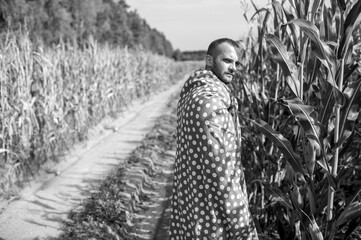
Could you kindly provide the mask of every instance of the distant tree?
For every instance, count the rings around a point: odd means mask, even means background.
[[[173,51],[174,51],[173,47],[170,41],[167,40],[164,34],[161,34],[163,40],[164,52],[165,54],[163,55],[170,57],[173,55]]]
[[[140,45],[144,47],[143,43],[147,34],[147,33],[149,30],[149,28],[145,21],[146,20],[141,19],[141,18],[136,11],[130,11],[132,12],[128,12],[128,25],[133,35],[133,44],[136,45]]]
[[[6,32],[8,27],[15,31],[21,28],[27,29],[32,40],[42,42],[49,45],[57,44],[62,40],[76,42],[81,46],[91,36],[101,43],[106,43],[119,46],[137,47],[170,57],[174,54],[172,45],[162,33],[150,27],[146,21],[140,17],[136,11],[130,11],[126,1],[122,0],[35,0],[0,0],[0,32]]]
[[[43,36],[45,42],[49,44],[55,44],[59,43],[60,39],[70,39],[74,37],[75,32],[71,25],[72,21],[72,17],[65,7],[62,6],[62,0],[48,0],[44,6],[48,16],[49,16],[48,21],[44,23],[46,31]]]
[[[14,29],[18,29],[20,26],[25,24],[26,19],[27,7],[26,0],[0,0],[0,10],[1,14],[6,22],[7,22],[8,27],[10,27]]]
[[[181,60],[184,61],[188,61],[190,60],[195,61],[204,60],[206,55],[206,51],[204,50],[200,50],[198,51],[186,51],[182,52],[182,55]]]
[[[182,56],[182,52],[178,49],[176,49],[173,53],[172,58],[177,61],[181,61],[182,59],[181,60]]]
[[[124,1],[115,2],[111,0],[103,0],[103,5],[102,10],[98,12],[97,19],[97,30],[98,30],[96,38],[101,42],[107,42],[114,45],[126,46],[131,44],[133,41],[133,37],[132,33],[127,24],[127,11],[128,5],[126,5]]]
[[[127,10],[125,7],[128,5],[124,5],[124,1],[119,1],[115,6],[113,9],[112,19],[111,24],[111,29],[114,33],[113,43],[118,45],[127,46],[131,46],[133,43],[134,37],[133,39],[133,34],[130,29],[127,23]]]
[[[77,37],[78,42],[82,42],[90,36],[95,36],[97,31],[96,26],[98,12],[101,10],[102,4],[102,0],[88,0],[86,1],[69,1],[68,11],[71,13],[72,19],[71,25],[75,32]]]
[[[46,28],[45,23],[49,21],[49,16],[47,12],[45,10],[45,6],[46,0],[38,0],[36,1],[31,1],[27,3],[27,10],[26,25],[27,29],[31,29],[30,34],[31,39],[32,39],[37,42],[43,42],[44,38],[48,33],[47,29]]]

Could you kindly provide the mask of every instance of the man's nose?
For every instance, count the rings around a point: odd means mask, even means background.
[[[229,66],[229,69],[233,71],[235,71],[236,67],[236,64],[235,63],[231,63]]]

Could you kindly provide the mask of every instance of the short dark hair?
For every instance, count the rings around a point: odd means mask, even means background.
[[[216,52],[218,46],[224,43],[228,43],[229,44],[235,48],[238,49],[240,48],[239,44],[235,41],[231,39],[227,38],[219,38],[221,39],[217,39],[213,41],[212,41],[208,48],[207,53],[207,55],[214,56],[214,55]]]

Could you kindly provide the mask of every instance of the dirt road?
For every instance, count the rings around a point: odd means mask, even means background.
[[[37,239],[43,239],[47,237],[55,237],[60,233],[59,228],[61,224],[62,220],[66,219],[68,211],[77,205],[88,196],[98,185],[100,181],[106,176],[134,150],[141,142],[145,134],[149,132],[154,125],[156,119],[165,111],[167,102],[170,96],[180,89],[182,82],[181,80],[178,84],[146,101],[135,103],[125,112],[122,117],[113,122],[100,124],[86,143],[86,146],[78,146],[60,164],[55,167],[53,172],[41,176],[41,181],[37,181],[32,184],[21,192],[18,199],[10,203],[0,215],[0,238],[8,240]]]

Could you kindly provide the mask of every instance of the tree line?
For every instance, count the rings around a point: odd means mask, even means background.
[[[166,38],[164,34],[153,28],[143,19],[139,15],[136,11],[132,10],[125,0],[88,0],[84,1],[70,0],[0,0],[0,33],[5,34],[9,29],[13,31],[19,31],[25,28],[28,32],[30,37],[33,42],[41,43],[51,46],[59,44],[61,42],[75,43],[79,45],[85,44],[90,37],[101,43],[118,46],[134,48],[140,48],[165,56],[172,57],[174,52],[172,45]]]
[[[178,50],[175,50],[173,54],[173,58],[178,61],[204,61],[206,56],[206,52],[205,50],[191,51],[183,51],[183,52],[177,49]]]

